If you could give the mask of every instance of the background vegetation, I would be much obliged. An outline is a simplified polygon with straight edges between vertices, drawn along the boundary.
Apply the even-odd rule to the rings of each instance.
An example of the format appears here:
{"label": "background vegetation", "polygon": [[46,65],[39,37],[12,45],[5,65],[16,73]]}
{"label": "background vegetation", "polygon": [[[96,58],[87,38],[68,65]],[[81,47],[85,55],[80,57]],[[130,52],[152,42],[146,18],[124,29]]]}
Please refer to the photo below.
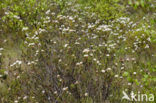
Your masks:
{"label": "background vegetation", "polygon": [[129,95],[131,91],[144,93],[148,95],[152,93],[152,94],[156,95],[155,91],[156,91],[156,44],[156,8],[156,4],[155,0],[1,0],[0,3],[0,103],[128,103],[128,101],[121,99],[123,95],[121,91],[125,90]]}

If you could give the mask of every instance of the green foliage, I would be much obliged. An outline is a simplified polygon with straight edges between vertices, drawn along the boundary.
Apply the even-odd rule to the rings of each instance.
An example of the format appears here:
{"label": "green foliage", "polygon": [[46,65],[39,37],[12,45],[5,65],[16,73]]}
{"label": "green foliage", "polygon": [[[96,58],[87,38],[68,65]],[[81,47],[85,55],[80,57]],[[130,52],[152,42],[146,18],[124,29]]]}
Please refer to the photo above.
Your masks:
{"label": "green foliage", "polygon": [[[4,16],[2,18],[1,25],[2,23],[1,28],[5,30],[5,33],[12,32],[21,32],[15,36],[19,36],[23,37],[25,35],[20,31],[22,31],[24,27],[33,28],[35,28],[41,24],[36,24],[39,20],[42,24],[43,15],[44,11],[48,10],[47,9],[48,0],[39,0],[39,2],[36,2],[36,0],[26,0],[22,1],[14,0],[9,1],[7,0],[3,0],[2,4],[1,5],[2,10],[1,12]],[[13,33],[14,36],[17,33]]]}
{"label": "green foliage", "polygon": [[124,5],[128,5],[137,12],[140,11],[145,12],[143,13],[154,12],[155,10],[155,4],[154,0],[127,0],[125,1],[126,0],[122,1],[126,4]]}
{"label": "green foliage", "polygon": [[103,19],[105,19],[105,20],[108,24],[109,20],[112,20],[119,17],[123,15],[122,12],[122,8],[123,10],[122,6],[118,5],[118,0],[80,0],[80,3],[85,6],[81,6],[84,7],[88,6],[88,8],[85,8],[90,12],[92,12],[99,17]]}
{"label": "green foliage", "polygon": [[[122,91],[125,90],[151,94],[151,93],[155,94],[155,82],[156,62],[155,55],[156,45],[155,17],[148,14],[149,10],[151,10],[151,4],[152,0],[145,1],[143,0],[130,1],[114,0],[35,0],[4,0],[0,2],[0,58],[0,103],[12,103],[16,102],[23,103],[84,103],[117,103],[115,102],[122,103]],[[141,11],[146,11],[144,17],[140,17],[140,15],[133,13],[129,15],[129,9],[127,9],[128,4],[135,12],[139,12],[135,9],[141,9]]]}

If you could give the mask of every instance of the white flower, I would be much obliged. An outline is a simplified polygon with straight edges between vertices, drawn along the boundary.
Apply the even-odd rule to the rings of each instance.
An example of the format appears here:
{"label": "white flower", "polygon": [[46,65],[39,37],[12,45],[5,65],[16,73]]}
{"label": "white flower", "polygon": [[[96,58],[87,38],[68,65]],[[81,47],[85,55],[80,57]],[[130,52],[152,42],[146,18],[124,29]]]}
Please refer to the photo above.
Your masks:
{"label": "white flower", "polygon": [[65,91],[69,88],[67,87],[65,87],[61,90]]}
{"label": "white flower", "polygon": [[107,54],[105,55],[108,57],[111,55]]}
{"label": "white flower", "polygon": [[8,75],[8,71],[4,71],[4,74]]}
{"label": "white flower", "polygon": [[13,17],[17,19],[20,19],[20,17],[15,15]]}
{"label": "white flower", "polygon": [[116,67],[118,64],[119,63],[115,63]]}
{"label": "white flower", "polygon": [[87,49],[85,49],[84,48],[83,53],[88,53],[90,51],[88,47]]}
{"label": "white flower", "polygon": [[76,63],[77,66],[82,65],[83,62],[78,62],[80,63]]}
{"label": "white flower", "polygon": [[30,62],[26,63],[29,65],[32,63]]}
{"label": "white flower", "polygon": [[22,65],[22,61],[17,60],[16,62],[20,65],[21,63]]}
{"label": "white flower", "polygon": [[24,31],[28,30],[28,27],[24,27],[23,26],[22,31]]}
{"label": "white flower", "polygon": [[50,13],[53,15],[55,15],[55,12]]}
{"label": "white flower", "polygon": [[128,61],[131,59],[127,58],[125,59]]}
{"label": "white flower", "polygon": [[65,44],[64,47],[66,48],[68,45],[69,44]]}
{"label": "white flower", "polygon": [[18,100],[22,98],[20,97],[18,97]]}
{"label": "white flower", "polygon": [[121,67],[121,70],[125,69],[123,68],[125,67]]}
{"label": "white flower", "polygon": [[93,56],[93,53],[90,53],[90,56]]}
{"label": "white flower", "polygon": [[17,99],[16,101],[15,99],[14,103],[18,103]]}
{"label": "white flower", "polygon": [[[69,31],[69,27],[67,28],[63,28],[63,30],[61,31],[65,32]],[[62,29],[61,27],[60,29]]]}
{"label": "white flower", "polygon": [[57,78],[61,77],[59,76],[61,75],[57,75]]}
{"label": "white flower", "polygon": [[85,96],[88,96],[88,93],[85,93]]}
{"label": "white flower", "polygon": [[149,46],[150,45],[146,44],[145,48],[149,48]]}
{"label": "white flower", "polygon": [[4,48],[0,48],[0,51],[4,50]]}
{"label": "white flower", "polygon": [[22,64],[22,61],[17,60],[17,61],[10,65],[11,67],[17,64],[20,65]]}
{"label": "white flower", "polygon": [[117,19],[117,21],[123,24],[125,24],[130,21],[130,18],[124,17],[119,17],[121,18]]}
{"label": "white flower", "polygon": [[88,57],[88,54],[85,54],[84,57]]}
{"label": "white flower", "polygon": [[21,76],[17,76],[17,79],[21,78],[19,77]]}
{"label": "white flower", "polygon": [[28,96],[24,96],[23,98],[24,100],[28,98]]}
{"label": "white flower", "polygon": [[97,28],[95,28],[99,31],[101,30],[104,31],[111,31],[110,26],[111,25],[101,25]]}
{"label": "white flower", "polygon": [[128,83],[128,85],[133,85],[130,83]]}
{"label": "white flower", "polygon": [[43,48],[41,51],[44,52]]}
{"label": "white flower", "polygon": [[78,84],[80,82],[76,81],[75,84]]}
{"label": "white flower", "polygon": [[57,91],[55,91],[54,94],[57,94]]}
{"label": "white flower", "polygon": [[97,61],[97,59],[95,58],[92,60]]}
{"label": "white flower", "polygon": [[77,43],[77,45],[81,43],[77,42],[75,42],[76,45]]}
{"label": "white flower", "polygon": [[151,40],[150,36],[149,38],[147,38],[148,41],[152,41]]}
{"label": "white flower", "polygon": [[59,62],[62,62],[61,58],[60,60],[59,58]]}
{"label": "white flower", "polygon": [[6,43],[8,41],[6,39],[2,42]]}
{"label": "white flower", "polygon": [[29,42],[28,47],[33,46],[36,44],[34,43],[30,43]]}
{"label": "white flower", "polygon": [[43,90],[42,92],[44,95],[45,91],[45,90]]}
{"label": "white flower", "polygon": [[46,32],[46,30],[41,28],[39,28],[39,34],[43,32]]}
{"label": "white flower", "polygon": [[120,76],[118,75],[113,76],[116,77],[116,78]]}
{"label": "white flower", "polygon": [[102,73],[105,73],[105,70],[101,70]]}
{"label": "white flower", "polygon": [[8,15],[9,13],[10,12],[5,12],[5,15]]}
{"label": "white flower", "polygon": [[70,16],[69,19],[70,20],[74,20],[74,18]]}
{"label": "white flower", "polygon": [[117,33],[112,34],[115,35],[115,36],[120,34]]}
{"label": "white flower", "polygon": [[97,64],[101,63],[99,62],[101,61],[97,61]]}
{"label": "white flower", "polygon": [[112,70],[110,69],[112,68],[107,68],[108,71]]}
{"label": "white flower", "polygon": [[135,58],[131,58],[133,62],[135,59]]}
{"label": "white flower", "polygon": [[101,63],[98,63],[98,65],[101,65]]}
{"label": "white flower", "polygon": [[47,16],[50,12],[50,8],[49,10],[47,10],[45,14],[47,14]]}
{"label": "white flower", "polygon": [[136,75],[136,72],[133,72],[134,75]]}

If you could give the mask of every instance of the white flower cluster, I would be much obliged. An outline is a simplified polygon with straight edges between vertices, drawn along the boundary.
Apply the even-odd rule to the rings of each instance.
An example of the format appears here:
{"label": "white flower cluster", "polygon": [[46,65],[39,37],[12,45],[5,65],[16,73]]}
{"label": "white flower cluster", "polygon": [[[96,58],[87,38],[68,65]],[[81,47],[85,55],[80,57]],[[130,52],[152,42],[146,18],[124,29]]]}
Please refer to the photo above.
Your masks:
{"label": "white flower cluster", "polygon": [[121,17],[115,21],[119,22],[123,24],[127,24],[130,20],[130,18],[126,17]]}
{"label": "white flower cluster", "polygon": [[104,31],[102,32],[107,31],[111,31],[112,30],[110,25],[98,25],[100,26],[95,29],[98,31]]}
{"label": "white flower cluster", "polygon": [[16,65],[21,65],[22,63],[22,61],[18,60],[17,60],[12,64],[9,66],[12,67]]}
{"label": "white flower cluster", "polygon": [[1,51],[5,50],[3,49],[5,48],[0,48],[0,57],[2,55]]}

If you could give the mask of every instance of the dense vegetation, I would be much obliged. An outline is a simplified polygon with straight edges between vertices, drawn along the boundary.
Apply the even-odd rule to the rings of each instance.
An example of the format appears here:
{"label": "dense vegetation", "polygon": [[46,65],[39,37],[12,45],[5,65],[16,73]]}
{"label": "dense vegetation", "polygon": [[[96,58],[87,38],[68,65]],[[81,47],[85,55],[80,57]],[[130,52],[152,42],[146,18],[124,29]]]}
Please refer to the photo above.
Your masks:
{"label": "dense vegetation", "polygon": [[126,100],[122,100],[122,91],[126,91],[129,95],[133,91],[148,95],[152,94],[156,95],[156,25],[156,4],[155,0],[1,0],[0,3],[0,103],[130,103]]}

